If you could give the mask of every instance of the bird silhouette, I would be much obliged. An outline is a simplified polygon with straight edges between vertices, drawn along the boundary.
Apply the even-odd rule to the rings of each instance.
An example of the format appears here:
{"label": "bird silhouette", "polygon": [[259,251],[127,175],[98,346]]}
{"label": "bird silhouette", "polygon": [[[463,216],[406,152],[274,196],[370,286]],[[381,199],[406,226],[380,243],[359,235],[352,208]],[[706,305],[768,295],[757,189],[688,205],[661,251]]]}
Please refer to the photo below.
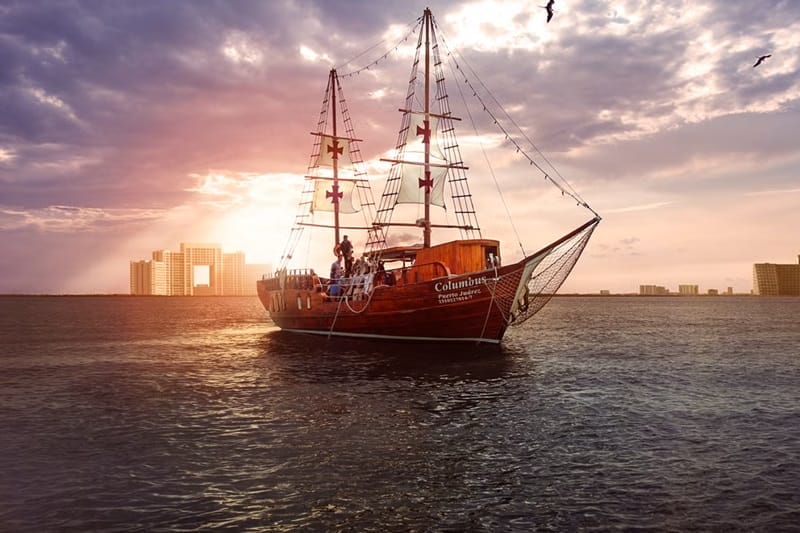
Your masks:
{"label": "bird silhouette", "polygon": [[771,54],[767,54],[759,57],[753,66],[753,68],[757,67],[765,60],[770,57],[771,57]]}
{"label": "bird silhouette", "polygon": [[549,0],[546,6],[538,6],[546,9],[547,13],[547,18],[546,22],[549,23],[551,20],[553,16],[553,10],[554,0]]}

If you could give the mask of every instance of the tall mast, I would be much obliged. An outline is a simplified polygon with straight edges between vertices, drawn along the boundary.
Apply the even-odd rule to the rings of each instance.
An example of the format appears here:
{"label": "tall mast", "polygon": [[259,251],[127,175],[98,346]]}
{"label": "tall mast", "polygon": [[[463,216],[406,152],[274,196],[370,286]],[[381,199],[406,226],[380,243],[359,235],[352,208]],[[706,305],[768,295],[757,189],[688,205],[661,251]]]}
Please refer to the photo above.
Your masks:
{"label": "tall mast", "polygon": [[430,160],[430,139],[431,137],[430,126],[430,37],[431,13],[429,7],[424,10],[425,40],[425,72],[424,123],[425,132],[423,133],[424,153],[424,211],[423,248],[429,248],[431,244],[431,232],[430,211],[431,189],[432,183],[431,179]]}
{"label": "tall mast", "polygon": [[337,78],[335,69],[331,69],[330,74],[331,96],[332,125],[333,147],[332,161],[333,163],[333,181],[332,192],[334,209],[335,247],[340,241],[340,230],[339,213],[340,207],[339,202],[341,195],[339,191],[338,176],[338,160],[339,150],[337,132],[336,99],[336,82]]}

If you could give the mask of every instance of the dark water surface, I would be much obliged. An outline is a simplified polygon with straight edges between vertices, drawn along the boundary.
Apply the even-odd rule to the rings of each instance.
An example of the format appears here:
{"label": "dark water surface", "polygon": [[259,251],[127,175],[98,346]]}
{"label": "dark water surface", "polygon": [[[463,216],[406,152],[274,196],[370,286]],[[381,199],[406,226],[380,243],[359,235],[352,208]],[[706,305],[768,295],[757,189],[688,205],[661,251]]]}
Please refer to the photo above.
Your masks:
{"label": "dark water surface", "polygon": [[273,330],[255,298],[1,297],[0,302],[0,531],[109,531],[254,530],[385,531],[676,530],[797,531],[800,520],[800,298],[712,297],[660,298],[556,298],[535,319],[508,333],[501,348],[420,344],[382,344],[298,336]]}

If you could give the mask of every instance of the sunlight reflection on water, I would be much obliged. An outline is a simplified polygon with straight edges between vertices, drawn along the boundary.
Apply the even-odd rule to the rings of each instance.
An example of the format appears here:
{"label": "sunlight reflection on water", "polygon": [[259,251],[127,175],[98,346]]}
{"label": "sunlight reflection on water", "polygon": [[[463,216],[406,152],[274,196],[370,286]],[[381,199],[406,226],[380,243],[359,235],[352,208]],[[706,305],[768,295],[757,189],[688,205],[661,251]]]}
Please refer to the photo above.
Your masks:
{"label": "sunlight reflection on water", "polygon": [[800,334],[800,299],[723,299],[555,298],[537,318],[510,332],[501,347],[384,343],[303,336],[275,330],[254,298],[19,298],[0,298],[3,353],[0,362],[0,529],[14,531],[195,529],[199,528],[361,530],[502,530],[619,528],[772,530],[791,529],[800,519],[800,389],[800,365],[795,354]]}

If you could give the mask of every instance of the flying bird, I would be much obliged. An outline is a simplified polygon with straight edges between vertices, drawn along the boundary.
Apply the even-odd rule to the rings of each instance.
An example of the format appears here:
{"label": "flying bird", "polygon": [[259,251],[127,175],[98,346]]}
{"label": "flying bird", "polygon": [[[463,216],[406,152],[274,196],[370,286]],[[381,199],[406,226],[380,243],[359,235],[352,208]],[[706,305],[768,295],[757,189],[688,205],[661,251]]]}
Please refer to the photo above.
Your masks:
{"label": "flying bird", "polygon": [[767,54],[759,57],[758,58],[756,62],[753,66],[753,68],[757,67],[765,60],[770,57],[771,57],[771,54]]}
{"label": "flying bird", "polygon": [[551,20],[553,16],[553,10],[554,0],[549,0],[546,6],[538,6],[546,9],[547,13],[547,22],[548,24]]}

